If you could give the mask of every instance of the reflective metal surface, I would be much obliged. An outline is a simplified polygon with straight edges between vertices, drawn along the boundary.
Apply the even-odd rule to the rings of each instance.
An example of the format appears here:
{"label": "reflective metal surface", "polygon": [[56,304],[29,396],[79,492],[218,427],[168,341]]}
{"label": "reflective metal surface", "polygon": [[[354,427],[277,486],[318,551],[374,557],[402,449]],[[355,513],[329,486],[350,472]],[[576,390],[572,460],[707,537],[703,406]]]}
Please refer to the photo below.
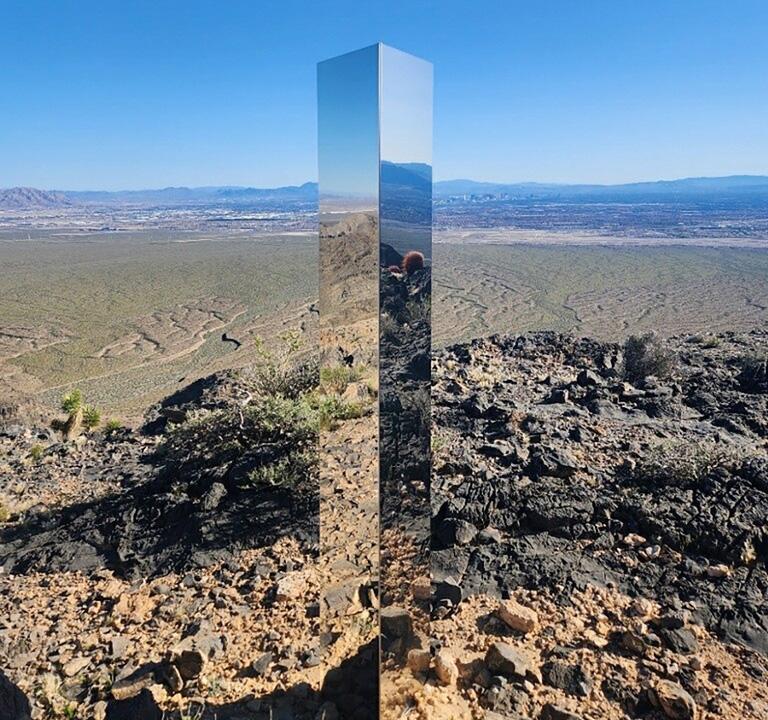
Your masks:
{"label": "reflective metal surface", "polygon": [[[413,675],[405,666],[408,650],[429,648],[430,436],[431,261],[432,189],[432,64],[382,45],[380,59],[380,87],[381,149],[379,210],[380,216],[380,259],[381,269],[379,295],[380,413],[380,475],[382,663],[381,717],[400,717],[403,711],[403,694],[395,689],[400,674]],[[404,635],[396,629],[408,621],[411,631]]]}
{"label": "reflective metal surface", "polygon": [[325,662],[338,668],[323,691],[337,706],[341,717],[402,717],[407,695],[393,690],[403,677],[408,650],[428,647],[430,506],[429,501],[430,453],[431,233],[432,189],[431,154],[432,118],[432,69],[429,63],[381,44],[320,63],[318,70],[319,120],[321,401],[328,412],[321,431],[321,567],[324,577],[321,610]]}
{"label": "reflective metal surface", "polygon": [[318,113],[319,149],[321,406],[324,410],[321,428],[320,495],[321,601],[321,644],[326,665],[336,669],[327,676],[322,693],[335,704],[341,717],[378,717],[378,479],[378,274],[379,234],[378,201],[379,169],[378,45],[320,63],[318,67]]}

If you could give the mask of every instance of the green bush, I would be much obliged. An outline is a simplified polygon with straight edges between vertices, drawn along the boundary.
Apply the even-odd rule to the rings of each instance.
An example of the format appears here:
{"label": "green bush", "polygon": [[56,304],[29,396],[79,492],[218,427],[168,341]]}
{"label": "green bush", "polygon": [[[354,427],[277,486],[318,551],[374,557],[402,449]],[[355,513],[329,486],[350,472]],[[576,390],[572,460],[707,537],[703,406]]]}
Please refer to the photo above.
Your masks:
{"label": "green bush", "polygon": [[315,354],[309,354],[297,358],[296,341],[282,340],[288,347],[276,353],[267,352],[261,339],[257,338],[257,351],[260,358],[258,363],[244,378],[253,394],[260,397],[279,396],[296,399],[318,387],[319,359]]}
{"label": "green bush", "polygon": [[339,394],[343,393],[350,383],[358,381],[362,375],[362,368],[359,366],[351,367],[344,365],[329,367],[323,367],[320,371],[320,384],[322,389],[326,392],[330,392]]}
{"label": "green bush", "polygon": [[83,426],[89,430],[97,428],[101,421],[101,415],[99,410],[92,406],[88,405],[83,407]]}
{"label": "green bush", "polygon": [[105,424],[105,431],[108,435],[118,431],[123,427],[122,424],[119,420],[113,418],[108,420]]}
{"label": "green bush", "polygon": [[63,397],[61,407],[63,411],[71,415],[75,413],[83,407],[83,397],[82,392],[78,389],[74,389]]}
{"label": "green bush", "polygon": [[625,379],[631,382],[638,382],[649,376],[654,376],[660,379],[669,379],[675,367],[675,356],[664,348],[657,336],[650,332],[642,336],[630,335],[623,345],[623,372]]}
{"label": "green bush", "polygon": [[361,403],[347,402],[336,396],[331,395],[329,396],[321,396],[318,405],[318,411],[319,425],[320,429],[325,430],[333,429],[338,426],[338,422],[340,421],[362,417],[364,413],[364,408]]}
{"label": "green bush", "polygon": [[181,474],[194,473],[203,469],[234,465],[243,458],[252,459],[256,466],[249,469],[250,482],[280,485],[301,486],[313,481],[317,463],[317,448],[318,410],[306,396],[296,399],[277,396],[256,399],[244,408],[237,407],[214,411],[208,415],[176,427],[167,437],[161,448],[166,466]]}
{"label": "green bush", "polygon": [[30,459],[35,462],[39,462],[42,458],[44,453],[44,447],[39,443],[34,445],[30,448],[29,455]]}

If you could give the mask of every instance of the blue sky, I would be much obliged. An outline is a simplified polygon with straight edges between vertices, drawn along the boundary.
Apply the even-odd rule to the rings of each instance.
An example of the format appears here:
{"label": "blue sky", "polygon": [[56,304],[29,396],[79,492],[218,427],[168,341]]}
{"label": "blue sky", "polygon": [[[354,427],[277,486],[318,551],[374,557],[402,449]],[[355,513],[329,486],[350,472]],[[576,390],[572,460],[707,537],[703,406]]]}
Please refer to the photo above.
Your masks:
{"label": "blue sky", "polygon": [[496,181],[616,182],[697,175],[768,173],[768,4],[763,0],[659,0],[419,2],[263,1],[185,2],[130,0],[1,0],[0,5],[0,188],[19,184],[61,189],[157,187],[171,185],[236,184],[267,186],[302,182],[316,177],[315,62],[380,40],[428,59],[435,63],[435,178],[467,177]]}

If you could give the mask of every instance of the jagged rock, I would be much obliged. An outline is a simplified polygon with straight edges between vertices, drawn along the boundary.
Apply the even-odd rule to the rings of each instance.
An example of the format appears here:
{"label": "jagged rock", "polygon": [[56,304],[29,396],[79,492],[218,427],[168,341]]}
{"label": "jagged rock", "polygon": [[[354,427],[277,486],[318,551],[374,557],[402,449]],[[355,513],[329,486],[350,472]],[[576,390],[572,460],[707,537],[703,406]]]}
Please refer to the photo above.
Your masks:
{"label": "jagged rock", "polygon": [[273,652],[268,651],[263,653],[255,660],[251,664],[251,668],[254,674],[260,677],[266,675],[274,660]]}
{"label": "jagged rock", "polygon": [[563,690],[568,694],[583,697],[587,697],[591,691],[592,681],[588,674],[580,664],[570,664],[556,660],[545,664],[542,669],[543,680],[548,685]]}
{"label": "jagged rock", "polygon": [[184,649],[174,656],[172,661],[179,674],[184,681],[188,681],[197,678],[204,670],[207,660],[206,656],[200,649],[195,648],[191,649]]}
{"label": "jagged rock", "polygon": [[144,688],[137,694],[127,699],[114,699],[109,702],[106,709],[106,720],[162,720],[163,713],[149,689]]}
{"label": "jagged rock", "polygon": [[435,656],[434,662],[435,674],[441,684],[447,686],[452,686],[456,684],[459,674],[455,657],[451,653],[446,650],[441,650]]}
{"label": "jagged rock", "polygon": [[592,387],[600,385],[603,383],[602,378],[594,372],[588,369],[582,369],[577,376],[577,384],[583,387]]}
{"label": "jagged rock", "polygon": [[447,601],[453,606],[459,605],[463,598],[463,591],[461,585],[450,577],[437,584],[435,590],[435,602]]}
{"label": "jagged rock", "polygon": [[697,714],[697,707],[695,702],[688,692],[683,689],[679,684],[666,680],[661,680],[654,689],[660,707],[666,716],[672,720],[696,720]]}
{"label": "jagged rock", "polygon": [[165,666],[161,663],[148,663],[136,669],[129,667],[125,668],[116,678],[111,687],[111,695],[116,700],[124,700],[139,695],[142,691],[147,690],[151,687],[162,682],[165,676]]}
{"label": "jagged rock", "polygon": [[581,720],[581,716],[568,710],[562,706],[552,703],[546,703],[542,709],[540,716],[539,716],[541,720]]}
{"label": "jagged rock", "polygon": [[500,602],[495,614],[508,626],[514,630],[523,633],[529,633],[536,629],[538,622],[538,616],[535,611],[511,600]]}
{"label": "jagged rock", "polygon": [[494,673],[505,677],[511,680],[521,682],[528,680],[530,682],[540,684],[541,680],[540,673],[529,656],[504,642],[493,642],[486,652],[485,661],[490,670]]}
{"label": "jagged rock", "polygon": [[699,648],[699,644],[693,632],[687,628],[676,628],[672,629],[664,628],[660,628],[658,633],[667,646],[673,651],[677,653],[686,655],[698,652]]}
{"label": "jagged rock", "polygon": [[531,458],[531,471],[534,476],[548,476],[562,478],[568,478],[574,475],[579,469],[579,465],[567,451],[550,448],[544,448],[534,454]]}
{"label": "jagged rock", "polygon": [[380,613],[381,631],[384,636],[389,639],[402,639],[409,638],[412,634],[412,619],[407,609],[391,606],[382,609]]}
{"label": "jagged rock", "polygon": [[426,674],[429,670],[431,662],[431,654],[429,650],[414,648],[409,651],[407,657],[407,665],[414,674]]}
{"label": "jagged rock", "polygon": [[446,518],[440,525],[438,529],[438,538],[446,545],[465,545],[471,543],[476,536],[478,532],[476,527],[470,523],[460,519],[454,518]]}
{"label": "jagged rock", "polygon": [[4,720],[31,720],[31,707],[29,701],[24,693],[0,670],[0,717]]}

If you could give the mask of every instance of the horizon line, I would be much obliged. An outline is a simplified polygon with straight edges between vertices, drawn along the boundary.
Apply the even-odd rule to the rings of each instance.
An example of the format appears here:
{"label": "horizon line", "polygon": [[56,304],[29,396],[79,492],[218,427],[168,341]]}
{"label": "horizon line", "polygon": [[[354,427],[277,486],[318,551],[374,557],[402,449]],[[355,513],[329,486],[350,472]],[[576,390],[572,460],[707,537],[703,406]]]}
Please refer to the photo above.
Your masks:
{"label": "horizon line", "polygon": [[[478,180],[465,177],[434,179],[433,184],[456,182],[465,182],[495,186],[512,186],[519,185],[553,187],[572,187],[587,186],[605,188],[644,184],[669,183],[696,180],[724,180],[738,178],[768,179],[768,169],[765,174],[759,173],[733,173],[725,175],[700,175],[669,178],[641,179],[614,183],[581,181],[577,182],[520,180],[511,181]],[[147,187],[110,189],[96,188],[45,188],[34,185],[17,184],[0,187],[0,192],[18,189],[27,189],[48,192],[71,193],[115,193],[158,192],[172,190],[217,190],[222,189],[245,190],[272,190],[304,187],[308,185],[317,185],[318,180],[308,180],[300,183],[273,185],[208,184],[204,185],[170,185]]]}

